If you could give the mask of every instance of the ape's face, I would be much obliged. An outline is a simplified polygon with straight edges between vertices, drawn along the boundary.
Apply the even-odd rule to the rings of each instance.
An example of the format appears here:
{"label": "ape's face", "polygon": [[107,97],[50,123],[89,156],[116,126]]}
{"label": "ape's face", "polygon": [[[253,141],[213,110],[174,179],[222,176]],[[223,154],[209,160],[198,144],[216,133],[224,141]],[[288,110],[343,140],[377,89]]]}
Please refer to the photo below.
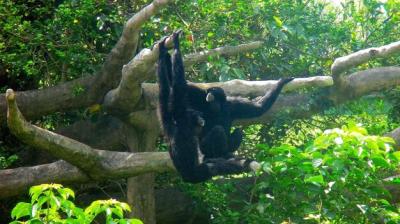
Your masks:
{"label": "ape's face", "polygon": [[226,101],[226,97],[225,93],[223,89],[219,87],[214,87],[207,89],[207,93],[206,100],[209,104],[212,111],[216,113],[220,112],[223,105]]}
{"label": "ape's face", "polygon": [[196,135],[200,134],[205,124],[205,122],[202,116],[204,115],[200,112],[195,110],[188,109],[188,111],[187,111],[191,124],[192,127],[194,127],[194,131]]}

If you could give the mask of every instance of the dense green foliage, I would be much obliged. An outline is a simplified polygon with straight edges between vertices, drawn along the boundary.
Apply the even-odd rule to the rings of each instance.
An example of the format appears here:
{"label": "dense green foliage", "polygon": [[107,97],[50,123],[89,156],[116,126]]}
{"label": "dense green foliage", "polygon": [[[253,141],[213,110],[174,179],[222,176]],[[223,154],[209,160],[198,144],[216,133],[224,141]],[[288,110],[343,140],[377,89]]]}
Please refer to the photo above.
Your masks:
{"label": "dense green foliage", "polygon": [[[270,148],[263,144],[258,145],[258,159],[263,161],[263,174],[254,180],[255,184],[249,191],[248,203],[244,204],[240,213],[229,207],[229,200],[232,195],[240,192],[228,184],[224,185],[211,185],[205,186],[211,190],[201,192],[202,197],[211,204],[215,218],[214,223],[236,223],[240,222],[249,223],[378,223],[383,221],[387,223],[398,223],[400,219],[400,211],[395,205],[390,203],[391,195],[384,186],[389,182],[383,180],[396,171],[400,161],[400,153],[392,148],[393,140],[387,137],[369,136],[364,128],[354,125],[352,126],[326,130],[313,141],[300,147],[285,145]],[[198,191],[193,193],[199,195]]]}
{"label": "dense green foliage", "polygon": [[[386,138],[368,136],[365,130],[354,124],[360,124],[372,135],[381,135],[400,125],[400,107],[399,88],[376,96],[349,103],[338,108],[330,108],[308,119],[291,120],[284,112],[273,123],[266,125],[255,125],[246,128],[246,139],[239,153],[257,157],[264,165],[264,174],[260,175],[247,198],[235,198],[231,193],[234,189],[230,183],[224,184],[182,185],[211,212],[214,223],[235,223],[239,220],[251,223],[279,222],[316,223],[364,223],[387,222],[398,223],[399,212],[395,204],[390,203],[390,195],[382,186],[382,179],[391,173],[398,162],[398,154],[387,147],[391,141]],[[181,28],[185,31],[184,53],[195,52],[226,45],[234,45],[255,40],[265,41],[265,46],[257,51],[232,57],[210,57],[208,62],[186,68],[190,79],[206,82],[239,78],[251,80],[268,79],[291,76],[299,77],[330,74],[330,66],[335,58],[366,48],[390,43],[397,40],[400,33],[400,0],[346,0],[340,5],[327,4],[328,0],[293,1],[263,0],[182,0],[170,5],[147,23],[142,30],[140,48],[148,47],[163,36]],[[150,2],[142,0],[112,1],[100,0],[62,1],[24,1],[0,0],[0,91],[4,92],[5,88],[24,89],[42,88],[94,73],[121,34],[123,24],[132,14]],[[8,167],[16,160],[15,147],[19,145],[0,134],[0,168]],[[353,70],[388,65],[399,65],[400,56],[371,61]],[[39,122],[42,126],[53,127],[65,121],[66,114],[58,114]],[[36,202],[19,206],[24,213],[12,212],[15,217],[25,214],[35,218],[27,209]],[[55,208],[61,208],[62,214],[72,207],[60,207],[46,195]],[[61,194],[51,191],[60,200],[67,201],[66,193]],[[55,211],[42,207],[47,211],[57,216]],[[332,128],[348,125],[342,129]],[[76,92],[82,91],[77,85]],[[78,114],[74,119],[83,117]]]}
{"label": "dense green foliage", "polygon": [[[77,207],[70,199],[75,197],[75,193],[70,189],[58,184],[44,184],[31,187],[29,192],[31,197],[31,203],[22,202],[18,203],[12,211],[11,215],[14,220],[25,220],[23,221],[13,221],[11,224],[25,223],[30,224],[81,224],[98,223],[98,221],[103,220],[101,223],[112,224],[143,224],[139,219],[124,219],[124,213],[130,211],[129,205],[112,199],[108,200],[100,200],[92,202],[91,205],[84,209]],[[98,215],[104,215],[104,218],[99,220]]]}
{"label": "dense green foliage", "polygon": [[120,7],[112,7],[105,1],[67,1],[55,8],[55,1],[23,1],[17,2],[8,0],[4,0],[0,6],[0,65],[9,77],[7,86],[14,85],[26,88],[37,88],[49,86],[59,82],[74,79],[94,72],[98,65],[103,61],[104,57],[115,43],[122,30],[122,25],[125,20]]}

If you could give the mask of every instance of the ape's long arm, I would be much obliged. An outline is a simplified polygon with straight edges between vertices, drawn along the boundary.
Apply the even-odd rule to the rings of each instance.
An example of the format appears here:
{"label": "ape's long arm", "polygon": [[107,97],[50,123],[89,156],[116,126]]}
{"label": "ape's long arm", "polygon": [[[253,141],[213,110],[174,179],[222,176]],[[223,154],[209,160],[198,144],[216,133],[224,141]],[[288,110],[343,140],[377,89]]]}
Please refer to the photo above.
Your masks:
{"label": "ape's long arm", "polygon": [[229,99],[231,116],[232,120],[238,119],[251,118],[260,116],[271,108],[274,103],[278,97],[282,89],[286,84],[295,78],[284,78],[280,79],[275,87],[264,95],[261,99],[256,102],[249,100],[245,98],[237,98]]}
{"label": "ape's long arm", "polygon": [[183,118],[186,114],[187,110],[187,83],[185,79],[185,75],[182,57],[180,50],[179,36],[180,32],[178,31],[173,34],[174,50],[172,56],[172,72],[173,76],[172,91],[173,91],[172,96],[172,101],[173,115],[174,119],[178,122],[178,120]]}
{"label": "ape's long arm", "polygon": [[164,133],[168,138],[172,138],[174,130],[172,113],[169,107],[170,89],[172,78],[171,62],[171,58],[165,45],[163,40],[159,45],[160,53],[158,63],[158,71],[157,71],[159,86],[159,108],[160,116]]}

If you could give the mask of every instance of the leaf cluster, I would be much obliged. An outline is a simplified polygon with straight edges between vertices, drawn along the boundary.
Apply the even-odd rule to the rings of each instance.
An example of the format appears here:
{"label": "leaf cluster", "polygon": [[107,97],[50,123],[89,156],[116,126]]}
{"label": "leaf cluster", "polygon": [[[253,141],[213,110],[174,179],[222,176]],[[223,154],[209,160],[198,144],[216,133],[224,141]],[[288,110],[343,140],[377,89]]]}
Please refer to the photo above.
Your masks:
{"label": "leaf cluster", "polygon": [[15,221],[14,221],[9,224],[18,224],[22,223],[33,224],[39,224],[43,223],[48,224],[87,224],[92,223],[100,217],[104,217],[104,223],[111,224],[143,224],[139,219],[124,219],[124,213],[129,212],[130,208],[128,204],[111,199],[109,200],[98,200],[91,203],[92,204],[85,209],[77,207],[70,199],[75,198],[75,194],[71,189],[66,188],[59,184],[42,184],[30,188],[29,192],[31,199],[31,203],[19,202],[12,211],[11,216]]}

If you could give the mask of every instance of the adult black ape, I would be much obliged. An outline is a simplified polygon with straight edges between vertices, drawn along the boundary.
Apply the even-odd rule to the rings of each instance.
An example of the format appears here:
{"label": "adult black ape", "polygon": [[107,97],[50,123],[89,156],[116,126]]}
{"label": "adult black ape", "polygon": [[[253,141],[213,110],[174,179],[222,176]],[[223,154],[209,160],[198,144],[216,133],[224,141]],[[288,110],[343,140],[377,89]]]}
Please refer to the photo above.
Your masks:
{"label": "adult black ape", "polygon": [[255,162],[247,160],[232,158],[228,159],[220,158],[213,158],[206,161],[201,161],[199,147],[199,142],[198,137],[204,124],[201,113],[195,110],[188,108],[187,94],[188,86],[184,77],[184,70],[182,60],[180,53],[178,36],[179,32],[173,34],[174,46],[174,51],[172,61],[165,45],[165,38],[159,45],[160,54],[158,64],[159,96],[159,109],[162,126],[170,145],[170,155],[176,168],[181,175],[184,181],[194,183],[205,181],[216,175],[221,175],[239,173],[249,169]]}
{"label": "adult black ape", "polygon": [[188,96],[190,107],[203,113],[203,117],[205,121],[205,125],[202,130],[200,137],[201,150],[205,157],[205,159],[209,158],[220,157],[228,158],[232,157],[232,153],[237,150],[241,143],[242,139],[242,130],[237,128],[231,133],[232,122],[237,119],[251,118],[260,116],[271,108],[284,86],[294,78],[284,78],[279,80],[276,86],[268,92],[258,101],[252,101],[246,98],[240,97],[227,97],[223,89],[218,87],[214,87],[204,90],[192,84],[189,84]]}

